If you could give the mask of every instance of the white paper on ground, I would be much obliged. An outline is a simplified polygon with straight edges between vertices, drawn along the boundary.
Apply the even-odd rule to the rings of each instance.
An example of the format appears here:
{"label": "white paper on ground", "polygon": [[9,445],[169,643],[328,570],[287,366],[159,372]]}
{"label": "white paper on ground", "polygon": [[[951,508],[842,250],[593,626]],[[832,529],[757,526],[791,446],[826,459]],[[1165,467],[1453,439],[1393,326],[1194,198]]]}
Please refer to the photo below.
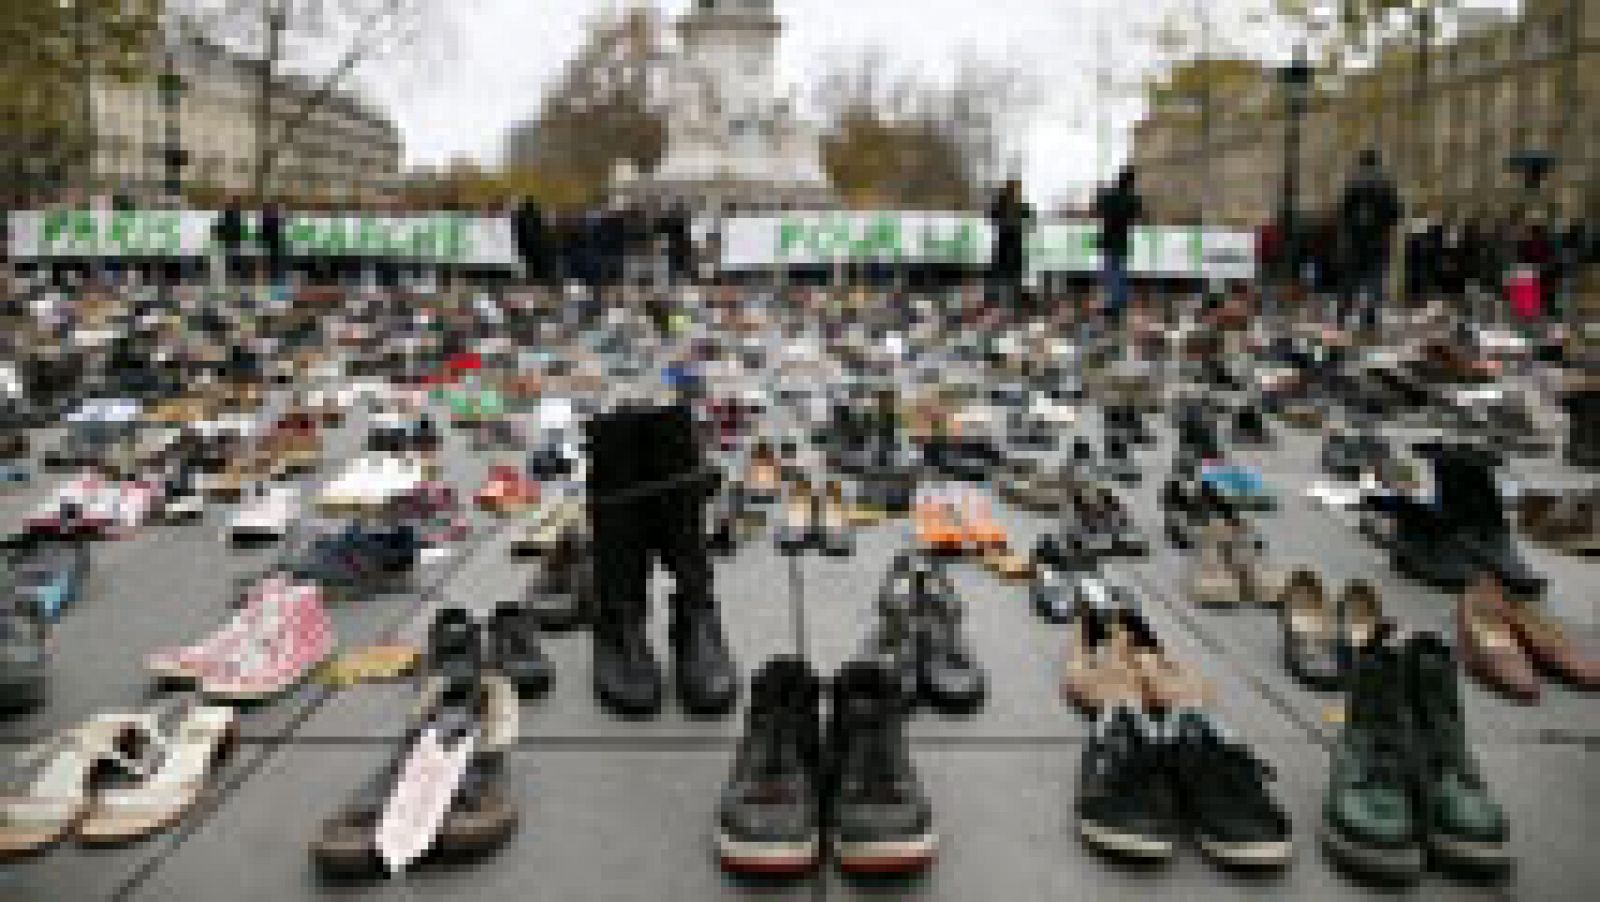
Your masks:
{"label": "white paper on ground", "polygon": [[454,797],[471,755],[475,736],[464,736],[452,749],[446,749],[439,740],[436,731],[430,728],[422,734],[403,768],[395,789],[383,811],[376,834],[376,844],[380,857],[391,875],[397,874],[423,854],[432,844]]}

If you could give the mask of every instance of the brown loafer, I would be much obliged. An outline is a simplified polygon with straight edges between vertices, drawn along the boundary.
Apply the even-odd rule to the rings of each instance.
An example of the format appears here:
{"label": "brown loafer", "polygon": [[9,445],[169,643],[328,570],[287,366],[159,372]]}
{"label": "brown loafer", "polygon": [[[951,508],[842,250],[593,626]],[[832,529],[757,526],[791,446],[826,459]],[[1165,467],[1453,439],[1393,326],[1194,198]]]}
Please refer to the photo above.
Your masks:
{"label": "brown loafer", "polygon": [[1505,616],[1517,638],[1538,671],[1578,689],[1591,690],[1600,689],[1600,659],[1578,646],[1560,623],[1532,603],[1507,603]]}
{"label": "brown loafer", "polygon": [[1491,688],[1519,702],[1532,703],[1539,699],[1542,687],[1532,662],[1519,643],[1510,620],[1502,588],[1492,576],[1484,575],[1462,595],[1457,607],[1457,623],[1461,653],[1465,669]]}

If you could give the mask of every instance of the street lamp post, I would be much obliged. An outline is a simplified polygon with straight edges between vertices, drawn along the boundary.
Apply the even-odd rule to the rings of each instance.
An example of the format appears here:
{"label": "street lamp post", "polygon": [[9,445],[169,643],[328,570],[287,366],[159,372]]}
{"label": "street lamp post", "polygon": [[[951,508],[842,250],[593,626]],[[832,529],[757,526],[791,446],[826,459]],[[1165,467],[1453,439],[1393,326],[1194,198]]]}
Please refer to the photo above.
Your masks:
{"label": "street lamp post", "polygon": [[1284,155],[1278,214],[1278,228],[1280,247],[1278,266],[1280,279],[1285,286],[1291,285],[1295,278],[1300,256],[1298,220],[1299,171],[1301,152],[1301,123],[1305,111],[1312,72],[1306,58],[1306,50],[1303,43],[1296,46],[1292,61],[1278,73],[1285,97],[1285,128]]}
{"label": "street lamp post", "polygon": [[184,84],[182,76],[177,72],[177,36],[169,29],[163,44],[163,67],[158,83],[158,94],[164,122],[164,137],[161,155],[164,175],[163,190],[169,200],[175,201],[181,196],[183,169],[187,162],[187,154],[182,145],[180,107]]}

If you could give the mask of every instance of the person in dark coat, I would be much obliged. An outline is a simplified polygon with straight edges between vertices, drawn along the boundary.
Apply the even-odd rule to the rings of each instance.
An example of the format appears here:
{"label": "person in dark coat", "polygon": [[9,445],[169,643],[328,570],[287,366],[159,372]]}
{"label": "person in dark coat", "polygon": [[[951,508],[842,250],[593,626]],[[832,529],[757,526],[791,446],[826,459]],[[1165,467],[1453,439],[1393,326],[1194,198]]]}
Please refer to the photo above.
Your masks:
{"label": "person in dark coat", "polygon": [[552,281],[551,250],[549,236],[543,213],[538,204],[530,198],[524,198],[513,213],[512,221],[513,237],[518,255],[523,261],[526,281],[532,284],[548,284]]}
{"label": "person in dark coat", "polygon": [[665,242],[669,276],[675,285],[691,279],[693,263],[692,226],[691,217],[686,206],[680,202],[672,205],[661,219],[659,230]]}
{"label": "person in dark coat", "polygon": [[1383,169],[1377,151],[1368,148],[1361,153],[1356,171],[1347,182],[1339,208],[1339,223],[1350,272],[1346,305],[1357,304],[1362,323],[1369,328],[1376,327],[1378,306],[1388,275],[1394,231],[1402,218],[1403,208],[1394,182]]}
{"label": "person in dark coat", "polygon": [[1144,218],[1143,200],[1135,190],[1136,172],[1132,166],[1122,168],[1113,184],[1102,190],[1096,200],[1095,212],[1100,224],[1100,248],[1102,256],[1102,287],[1105,295],[1104,312],[1108,324],[1118,324],[1129,302],[1128,270],[1127,264],[1131,243],[1131,232],[1133,225]]}
{"label": "person in dark coat", "polygon": [[283,213],[275,203],[268,203],[262,208],[258,237],[258,241],[266,258],[269,277],[275,282],[282,278],[286,248]]}
{"label": "person in dark coat", "polygon": [[1022,198],[1020,181],[1011,178],[1005,184],[989,211],[989,217],[995,237],[990,266],[991,291],[996,294],[998,303],[1013,310],[1021,305],[1022,284],[1026,262],[1026,239],[1033,217],[1033,210]]}
{"label": "person in dark coat", "polygon": [[245,238],[245,227],[243,215],[236,200],[230,199],[213,224],[213,239],[222,249],[228,278],[235,281],[243,276],[241,249]]}

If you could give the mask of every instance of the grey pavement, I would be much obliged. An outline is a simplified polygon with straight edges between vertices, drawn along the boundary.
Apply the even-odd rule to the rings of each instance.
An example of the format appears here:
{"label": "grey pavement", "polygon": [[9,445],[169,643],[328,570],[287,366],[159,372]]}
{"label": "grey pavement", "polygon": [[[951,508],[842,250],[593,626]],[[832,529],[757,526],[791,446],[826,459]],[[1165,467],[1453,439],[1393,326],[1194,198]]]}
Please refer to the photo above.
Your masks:
{"label": "grey pavement", "polygon": [[[1075,837],[1072,810],[1078,758],[1090,727],[1057,694],[1063,633],[1032,616],[1022,586],[1004,584],[974,565],[955,564],[951,574],[966,604],[966,630],[992,681],[984,709],[962,719],[921,712],[910,727],[913,755],[935,807],[943,854],[929,875],[910,881],[848,880],[828,870],[796,883],[745,882],[720,875],[710,851],[709,820],[743,720],[692,720],[672,705],[654,722],[619,722],[595,707],[589,692],[587,633],[553,634],[546,646],[559,671],[550,696],[524,704],[521,741],[509,757],[521,825],[508,847],[478,864],[422,868],[401,878],[352,887],[318,882],[306,849],[318,826],[391,752],[412,700],[405,683],[363,685],[337,692],[313,686],[245,715],[245,741],[203,805],[175,831],[126,848],[91,851],[68,845],[0,868],[0,900],[170,900],[461,899],[655,900],[871,898],[943,900],[1360,899],[1396,894],[1351,881],[1331,868],[1314,843],[1329,739],[1336,733],[1339,699],[1301,689],[1279,664],[1275,619],[1266,611],[1203,612],[1184,602],[1182,558],[1160,543],[1155,477],[1129,495],[1155,547],[1149,559],[1118,564],[1165,642],[1217,682],[1217,714],[1277,769],[1277,791],[1295,820],[1297,859],[1282,875],[1254,878],[1215,870],[1190,847],[1163,870],[1127,869],[1090,854]],[[0,720],[0,742],[17,746],[101,709],[141,704],[156,696],[142,672],[142,657],[157,647],[194,638],[223,618],[235,577],[260,569],[271,552],[241,554],[219,540],[221,513],[194,527],[149,527],[130,539],[96,547],[92,590],[61,624],[52,701],[30,716]],[[1600,713],[1594,699],[1553,687],[1541,705],[1518,708],[1467,683],[1469,728],[1487,778],[1512,816],[1518,868],[1503,884],[1476,885],[1430,875],[1403,896],[1439,900],[1522,899],[1552,902],[1592,898],[1600,872],[1593,839],[1600,822]],[[824,672],[849,658],[864,642],[882,572],[907,535],[905,523],[890,522],[864,532],[854,558],[785,558],[762,536],[717,566],[717,588],[731,642],[747,671],[772,654],[802,651]],[[1280,444],[1260,461],[1281,483],[1284,509],[1258,518],[1277,562],[1315,562],[1333,582],[1359,576],[1378,582],[1390,612],[1412,629],[1448,626],[1449,598],[1398,577],[1352,529],[1296,494],[1315,474],[1315,441],[1279,428]],[[507,556],[508,524],[475,515],[475,536],[406,591],[332,609],[346,648],[417,628],[442,603],[484,610],[519,591],[532,568]],[[1529,552],[1553,578],[1550,605],[1592,643],[1597,637],[1595,564]],[[449,446],[446,477],[470,493],[485,465],[456,435]],[[1020,546],[1050,526],[1045,519],[1004,511],[1003,520]],[[1165,473],[1170,445],[1138,449],[1148,475]],[[20,515],[26,496],[0,498],[0,515]],[[353,454],[356,423],[347,428],[339,451]],[[652,626],[657,647],[665,648],[665,616]]]}

